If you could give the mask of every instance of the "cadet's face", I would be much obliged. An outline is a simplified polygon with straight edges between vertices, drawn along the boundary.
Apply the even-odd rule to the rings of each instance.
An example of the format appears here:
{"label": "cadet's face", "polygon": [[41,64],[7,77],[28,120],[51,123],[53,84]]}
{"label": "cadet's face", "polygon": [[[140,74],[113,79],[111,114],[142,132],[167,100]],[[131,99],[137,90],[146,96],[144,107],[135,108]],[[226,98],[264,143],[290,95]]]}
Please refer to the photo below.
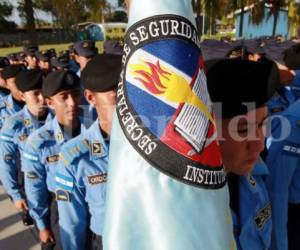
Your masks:
{"label": "cadet's face", "polygon": [[0,69],[0,87],[2,87],[7,88],[5,80],[1,77],[1,71],[3,71],[3,69]]}
{"label": "cadet's face", "polygon": [[95,107],[99,118],[103,116],[102,114],[105,114],[109,121],[111,121],[112,116],[116,103],[116,91],[114,90],[110,90],[112,91],[102,92],[96,92],[94,93],[95,103]]}
{"label": "cadet's face", "polygon": [[265,122],[267,115],[267,107],[262,107],[249,112],[247,114],[244,118],[236,120],[238,117],[230,119],[226,119],[222,120],[221,130],[222,134],[218,133],[219,139],[224,165],[227,171],[239,175],[245,175],[250,173],[258,159],[261,151],[264,149],[264,128]]}
{"label": "cadet's face", "polygon": [[53,109],[54,109],[57,119],[62,125],[69,125],[74,121],[78,119],[79,111],[79,106],[81,103],[81,96],[80,87],[75,89],[62,91],[51,97],[47,99],[47,104]]}
{"label": "cadet's face", "polygon": [[37,60],[35,56],[26,56],[25,59],[28,65],[31,69],[33,69],[37,67]]}
{"label": "cadet's face", "polygon": [[47,109],[47,108],[44,96],[43,95],[41,89],[37,89],[35,90],[27,91],[23,93],[23,98],[26,103],[27,107],[32,115],[36,116],[40,116],[44,115]]}
{"label": "cadet's face", "polygon": [[6,82],[7,86],[11,93],[13,97],[17,100],[21,101],[22,99],[21,93],[16,86],[15,79],[16,78],[10,78],[6,80]]}

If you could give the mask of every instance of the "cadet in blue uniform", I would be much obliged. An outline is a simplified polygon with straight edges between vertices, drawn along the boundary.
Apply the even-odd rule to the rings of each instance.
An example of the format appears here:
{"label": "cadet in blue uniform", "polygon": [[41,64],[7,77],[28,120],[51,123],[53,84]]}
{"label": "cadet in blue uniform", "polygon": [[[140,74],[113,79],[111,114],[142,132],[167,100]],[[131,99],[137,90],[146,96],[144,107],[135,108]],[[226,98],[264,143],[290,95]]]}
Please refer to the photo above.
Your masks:
{"label": "cadet in blue uniform", "polygon": [[9,62],[7,58],[3,57],[0,57],[0,101],[1,101],[3,97],[7,96],[9,93],[9,91],[7,87],[4,79],[2,78],[1,73],[6,66],[9,66]]}
{"label": "cadet in blue uniform", "polygon": [[[95,57],[88,63],[81,76],[84,84],[86,98],[97,109],[98,120],[85,132],[64,145],[61,152],[61,160],[57,168],[56,179],[57,186],[56,195],[58,201],[59,213],[59,222],[61,230],[61,237],[64,249],[83,249],[102,250],[102,234],[104,219],[105,199],[109,141],[109,136],[111,129],[112,116],[115,105],[116,88],[121,68],[121,56],[108,54],[103,54]],[[91,240],[89,240],[88,228],[92,233]]]}
{"label": "cadet in blue uniform", "polygon": [[22,163],[25,174],[25,189],[31,216],[33,217],[39,230],[40,239],[42,243],[56,243],[55,249],[61,249],[61,244],[59,238],[57,204],[55,201],[55,173],[61,147],[69,139],[78,135],[84,130],[84,126],[78,114],[81,100],[80,89],[80,81],[77,75],[70,71],[61,70],[59,71],[51,72],[45,79],[43,83],[42,91],[46,99],[48,106],[55,111],[55,118],[30,135],[26,143],[22,159]]}
{"label": "cadet in blue uniform", "polygon": [[[260,152],[264,149],[264,138],[263,129],[265,120],[267,116],[267,110],[266,103],[272,94],[271,80],[271,72],[278,70],[275,64],[267,61],[261,62],[255,62],[244,60],[227,60],[215,61],[207,70],[207,79],[208,89],[212,100],[215,104],[216,112],[216,119],[218,130],[218,134],[224,166],[228,172],[228,179],[230,198],[230,204],[232,215],[237,248],[245,250],[258,250],[269,249],[271,242],[271,232],[272,228],[271,215],[271,207],[266,188],[264,184],[263,179],[268,172],[266,166],[259,161]],[[233,101],[232,97],[232,92],[236,93]],[[248,108],[245,103],[252,103]]]}
{"label": "cadet in blue uniform", "polygon": [[24,70],[23,66],[17,65],[10,65],[6,67],[5,67],[1,73],[2,77],[5,81],[7,86],[10,91],[10,94],[2,99],[2,101],[0,101],[0,129],[1,129],[6,118],[13,115],[22,109],[24,105],[24,103],[22,99],[21,94],[17,88],[15,82],[16,77],[18,73]]}
{"label": "cadet in blue uniform", "polygon": [[52,54],[50,50],[46,50],[44,51],[37,51],[35,54],[38,61],[38,67],[46,74],[47,74],[52,71],[51,67],[51,63],[50,62]]}
{"label": "cadet in blue uniform", "polygon": [[[23,176],[21,173],[21,169],[20,156],[23,151],[25,142],[30,133],[31,133],[36,129],[43,125],[48,113],[44,97],[41,92],[43,77],[43,72],[40,70],[28,70],[30,71],[25,71],[18,74],[16,80],[16,86],[21,92],[26,105],[23,109],[11,117],[7,118],[2,129],[0,139],[0,176],[5,189],[12,199],[17,209],[26,212],[28,209],[27,203],[24,196],[23,183]],[[28,224],[27,213],[24,213],[23,220],[24,224]]]}
{"label": "cadet in blue uniform", "polygon": [[33,46],[29,45],[31,46],[25,46],[23,49],[23,51],[25,55],[25,60],[27,67],[27,69],[34,69],[38,67],[36,55],[37,50],[38,52],[38,48],[37,46]]}
{"label": "cadet in blue uniform", "polygon": [[[298,100],[281,114],[289,123],[285,124],[274,120],[274,127],[272,133],[272,138],[278,138],[285,134],[285,139],[278,141],[272,140],[269,150],[266,164],[267,163],[270,173],[266,182],[272,203],[274,228],[273,233],[273,244],[272,249],[284,250],[287,249],[292,250],[299,249],[300,245],[299,235],[300,225],[300,183],[299,179],[300,175],[300,165],[299,161],[300,151],[300,145],[299,141],[300,135],[300,101]],[[288,67],[295,70],[300,69],[300,46],[298,45],[285,52],[285,61]],[[298,71],[292,87],[297,87],[297,82],[299,75]],[[300,90],[293,90],[294,94]]]}

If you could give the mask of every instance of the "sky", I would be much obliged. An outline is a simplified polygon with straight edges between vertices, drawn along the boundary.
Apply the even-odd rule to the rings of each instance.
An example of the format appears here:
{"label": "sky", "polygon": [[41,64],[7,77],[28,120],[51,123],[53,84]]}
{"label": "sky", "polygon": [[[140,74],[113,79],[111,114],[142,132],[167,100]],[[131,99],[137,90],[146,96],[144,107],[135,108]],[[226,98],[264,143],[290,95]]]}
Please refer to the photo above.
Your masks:
{"label": "sky", "polygon": [[[35,11],[35,17],[38,19],[44,20],[51,23],[52,19],[51,15],[45,12],[41,11]],[[8,19],[13,21],[18,25],[20,25],[22,22],[19,16],[19,14],[16,8],[15,8],[12,15],[12,16]],[[0,2],[7,2],[11,4],[16,7],[18,2],[18,0],[0,0]],[[107,0],[114,6],[118,5],[117,4],[117,0]]]}

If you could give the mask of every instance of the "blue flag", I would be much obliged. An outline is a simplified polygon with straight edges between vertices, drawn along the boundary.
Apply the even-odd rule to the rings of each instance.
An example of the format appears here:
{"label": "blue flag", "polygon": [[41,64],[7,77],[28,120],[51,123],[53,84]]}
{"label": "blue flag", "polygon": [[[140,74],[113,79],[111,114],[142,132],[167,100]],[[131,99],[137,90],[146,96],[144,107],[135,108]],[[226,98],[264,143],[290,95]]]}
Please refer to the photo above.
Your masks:
{"label": "blue flag", "polygon": [[235,249],[229,204],[229,198],[225,174],[218,144],[216,140],[216,132],[212,105],[207,91],[205,74],[200,47],[200,40],[196,29],[190,0],[132,0],[130,5],[129,24],[125,39],[123,62],[123,69],[117,92],[117,108],[111,136],[107,196],[107,206],[103,242],[105,250],[199,250],[203,249],[216,250]]}

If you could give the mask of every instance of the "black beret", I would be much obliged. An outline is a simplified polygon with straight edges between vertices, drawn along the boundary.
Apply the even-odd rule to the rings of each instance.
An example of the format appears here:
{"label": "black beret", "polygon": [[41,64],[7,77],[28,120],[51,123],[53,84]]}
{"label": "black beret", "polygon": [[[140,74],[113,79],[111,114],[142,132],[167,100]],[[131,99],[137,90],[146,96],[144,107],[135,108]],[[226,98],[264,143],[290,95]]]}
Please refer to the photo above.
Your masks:
{"label": "black beret", "polygon": [[[207,83],[208,89],[212,102],[222,104],[222,110],[216,110],[216,116],[221,116],[217,112],[221,112],[222,118],[231,118],[238,115],[243,115],[250,111],[251,108],[258,108],[265,105],[265,104],[274,94],[276,86],[279,85],[279,72],[277,66],[273,61],[265,60],[261,62],[256,62],[244,60],[237,60],[224,59],[220,60],[215,60],[213,65],[210,64],[209,68],[207,70]],[[251,103],[250,107],[246,107],[245,103]]]}
{"label": "black beret", "polygon": [[16,75],[16,85],[19,90],[23,92],[29,91],[31,90],[40,89],[42,88],[43,78],[43,71],[39,69],[31,69],[33,70],[22,71]]}
{"label": "black beret", "polygon": [[37,59],[41,61],[50,61],[51,57],[51,53],[50,50],[45,50],[43,51],[36,51],[35,54]]}
{"label": "black beret", "polygon": [[36,51],[38,51],[38,46],[26,46],[23,48],[23,52],[27,55],[25,56],[35,56]]}
{"label": "black beret", "polygon": [[77,54],[84,57],[90,57],[94,56],[98,54],[98,50],[95,46],[95,42],[90,40],[87,40],[83,41],[79,41],[74,44],[74,48],[76,53]]}
{"label": "black beret", "polygon": [[48,74],[46,78],[44,80],[42,88],[42,91],[45,97],[50,97],[64,90],[68,90],[73,89],[80,88],[80,80],[79,78],[74,72],[65,70],[58,70]]}
{"label": "black beret", "polygon": [[9,65],[9,62],[7,58],[5,57],[0,57],[0,68],[4,68]]}
{"label": "black beret", "polygon": [[64,68],[68,68],[69,66],[70,60],[69,56],[58,56],[60,57],[55,57],[51,58],[51,64],[55,67]]}
{"label": "black beret", "polygon": [[88,89],[94,92],[103,92],[111,90],[116,88],[117,86],[120,75],[122,63],[122,58],[120,55],[103,54],[95,56],[92,60],[90,60],[87,64],[81,74],[81,82],[85,89]]}
{"label": "black beret", "polygon": [[5,67],[1,73],[3,79],[5,79],[5,80],[16,76],[20,71],[24,70],[24,66],[22,65],[10,65],[6,67]]}
{"label": "black beret", "polygon": [[284,56],[284,61],[286,66],[290,69],[299,70],[300,68],[300,44],[297,44],[292,47],[286,50],[285,49]]}
{"label": "black beret", "polygon": [[123,42],[114,40],[109,40],[104,43],[104,53],[109,54],[122,55],[123,53],[123,49],[124,45]]}

